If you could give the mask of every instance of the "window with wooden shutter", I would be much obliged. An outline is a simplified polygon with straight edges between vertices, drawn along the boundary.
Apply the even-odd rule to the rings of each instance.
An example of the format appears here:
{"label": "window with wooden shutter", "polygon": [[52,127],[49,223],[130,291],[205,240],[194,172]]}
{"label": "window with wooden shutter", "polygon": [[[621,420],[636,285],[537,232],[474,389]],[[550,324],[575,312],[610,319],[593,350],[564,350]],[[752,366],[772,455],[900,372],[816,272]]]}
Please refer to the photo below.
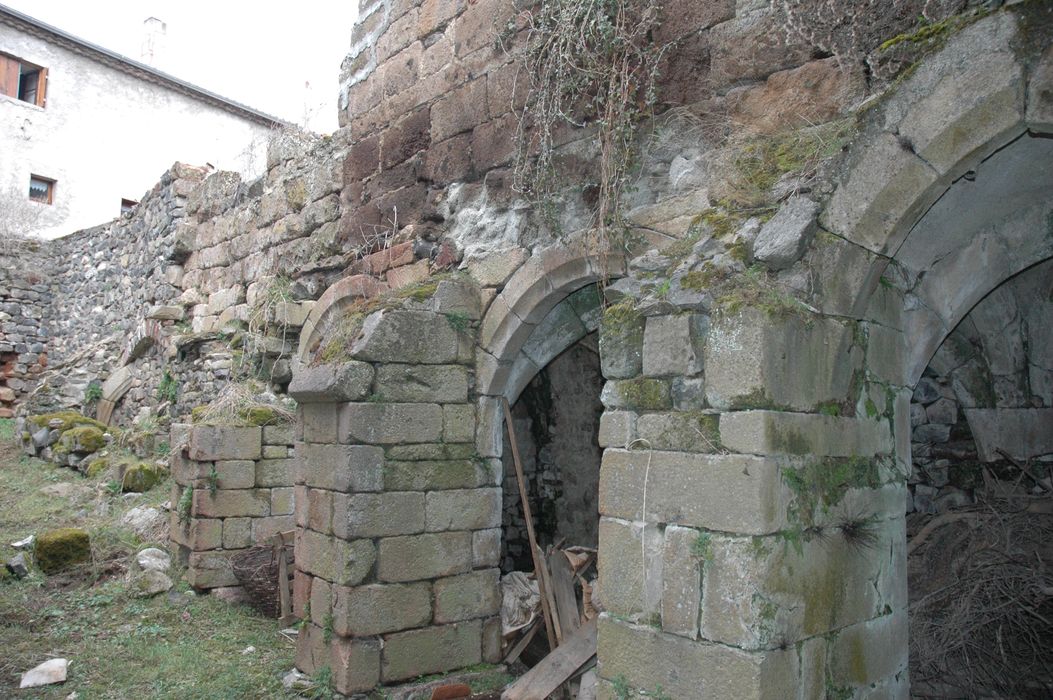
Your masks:
{"label": "window with wooden shutter", "polygon": [[0,54],[0,93],[8,96],[44,108],[46,99],[47,69],[21,60],[12,56]]}
{"label": "window with wooden shutter", "polygon": [[13,98],[17,98],[19,88],[20,72],[20,63],[16,60],[7,56],[0,55],[0,93]]}

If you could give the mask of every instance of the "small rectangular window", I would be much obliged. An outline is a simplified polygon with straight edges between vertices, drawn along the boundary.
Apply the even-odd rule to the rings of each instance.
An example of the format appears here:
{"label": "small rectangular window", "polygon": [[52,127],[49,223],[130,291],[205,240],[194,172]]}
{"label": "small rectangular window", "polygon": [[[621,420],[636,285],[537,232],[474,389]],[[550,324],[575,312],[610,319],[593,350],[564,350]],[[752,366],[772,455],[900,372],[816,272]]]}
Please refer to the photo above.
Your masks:
{"label": "small rectangular window", "polygon": [[42,107],[45,107],[45,98],[48,69],[28,63],[10,55],[0,54],[0,93],[19,100]]}
{"label": "small rectangular window", "polygon": [[46,204],[53,204],[54,192],[55,181],[51,179],[35,175],[32,175],[30,179],[29,196],[30,200]]}
{"label": "small rectangular window", "polygon": [[131,211],[138,205],[137,201],[121,198],[121,214],[123,214]]}

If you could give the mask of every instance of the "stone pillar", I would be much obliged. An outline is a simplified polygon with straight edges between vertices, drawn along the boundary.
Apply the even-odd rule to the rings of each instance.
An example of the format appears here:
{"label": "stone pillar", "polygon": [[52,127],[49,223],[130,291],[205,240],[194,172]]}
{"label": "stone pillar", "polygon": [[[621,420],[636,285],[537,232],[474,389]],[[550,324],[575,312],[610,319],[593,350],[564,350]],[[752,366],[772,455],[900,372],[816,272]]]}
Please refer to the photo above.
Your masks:
{"label": "stone pillar", "polygon": [[607,309],[601,330],[601,353],[607,378],[600,442],[606,448],[601,473],[600,579],[605,610],[599,625],[600,697],[616,698],[618,686],[677,697],[814,698],[837,690],[844,697],[877,689],[888,697],[905,697],[907,634],[903,473],[891,429],[904,409],[895,387],[871,379],[864,362],[867,337],[854,323],[794,313],[774,314],[753,310],[642,316],[625,302]]}
{"label": "stone pillar", "polygon": [[[475,448],[475,407],[470,398],[477,303],[450,307],[441,282],[429,310],[385,310],[369,315],[347,351],[351,359],[340,364],[301,368],[289,389],[301,404],[297,450],[296,520],[298,529],[294,601],[296,612],[309,620],[297,640],[297,667],[310,674],[329,667],[336,691],[349,694],[423,675],[498,660],[500,640],[498,570],[501,519],[500,462],[478,458]],[[430,306],[416,299],[417,308]]]}
{"label": "stone pillar", "polygon": [[293,502],[292,450],[294,429],[291,425],[251,427],[199,426],[175,425],[172,430],[172,445],[186,445],[172,453],[171,462],[173,478],[170,535],[176,554],[187,566],[187,580],[196,589],[207,589],[239,585],[231,567],[231,557],[248,548],[271,543],[274,534],[294,529]]}

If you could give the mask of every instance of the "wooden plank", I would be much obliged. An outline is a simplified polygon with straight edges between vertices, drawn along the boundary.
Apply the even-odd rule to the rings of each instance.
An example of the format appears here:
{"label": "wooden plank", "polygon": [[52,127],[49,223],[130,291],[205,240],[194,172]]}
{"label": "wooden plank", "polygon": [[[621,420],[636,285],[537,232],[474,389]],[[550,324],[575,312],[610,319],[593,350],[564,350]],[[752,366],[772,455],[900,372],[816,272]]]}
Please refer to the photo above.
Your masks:
{"label": "wooden plank", "polygon": [[580,627],[581,617],[578,607],[574,587],[574,574],[570,563],[562,551],[557,549],[552,552],[548,559],[549,572],[552,585],[552,593],[555,603],[556,615],[564,638],[570,635]]}
{"label": "wooden plank", "polygon": [[552,652],[505,690],[501,696],[502,700],[544,700],[591,659],[595,656],[597,648],[597,620],[590,620],[573,634],[568,636],[560,647]]}
{"label": "wooden plank", "polygon": [[547,608],[550,614],[550,618],[556,639],[557,646],[563,643],[564,636],[561,624],[558,616],[556,612],[556,607],[549,570],[546,562],[547,560],[543,550],[538,546],[536,549],[537,558],[540,563],[540,575],[544,585],[540,589],[544,597],[542,598],[543,606],[547,604]]}
{"label": "wooden plank", "polygon": [[528,540],[532,555],[535,577],[538,582],[543,617],[550,649],[555,649],[557,645],[557,639],[553,625],[553,611],[548,605],[546,593],[543,561],[538,556],[538,550],[522,465],[509,404],[506,398],[502,398],[503,409],[505,418],[505,424],[513,454],[513,459],[525,522],[527,528]]}
{"label": "wooden plank", "polygon": [[525,630],[524,629],[519,639],[506,656],[502,663],[506,664],[510,664],[516,661],[529,644],[542,625],[538,624],[537,617]]}
{"label": "wooden plank", "polygon": [[17,98],[18,92],[20,73],[20,63],[13,59],[0,55],[0,94],[4,94],[10,97]]}

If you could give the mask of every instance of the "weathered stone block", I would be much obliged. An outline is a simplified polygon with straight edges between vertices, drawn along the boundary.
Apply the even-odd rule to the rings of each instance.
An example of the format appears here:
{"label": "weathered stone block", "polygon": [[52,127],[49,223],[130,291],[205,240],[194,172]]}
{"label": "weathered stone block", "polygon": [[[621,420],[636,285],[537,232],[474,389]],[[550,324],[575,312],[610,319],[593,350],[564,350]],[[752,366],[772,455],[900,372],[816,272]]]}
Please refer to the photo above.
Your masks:
{"label": "weathered stone block", "polygon": [[736,314],[722,314],[715,317],[707,340],[705,354],[707,401],[715,408],[724,409],[789,407],[798,410],[811,411],[823,403],[843,400],[848,395],[853,376],[862,365],[862,349],[857,345],[850,326],[831,319],[804,319],[795,314],[777,318],[756,310],[746,310]]}
{"label": "weathered stone block", "polygon": [[703,348],[709,320],[705,316],[693,314],[681,314],[670,316],[655,316],[647,318],[644,332],[642,369],[645,376],[681,376],[697,374],[702,370]]}
{"label": "weathered stone block", "polygon": [[1046,134],[1053,133],[1053,47],[1047,48],[1038,64],[1034,69],[1028,89],[1027,119],[1029,128],[1033,131]]}
{"label": "weathered stone block", "polygon": [[433,627],[385,636],[382,658],[382,678],[385,683],[415,677],[422,674],[437,673],[480,663],[482,642],[482,621],[475,620],[437,627]]}
{"label": "weathered stone block", "polygon": [[474,404],[448,404],[443,406],[443,440],[450,443],[469,442],[475,439],[476,413]]}
{"label": "weathered stone block", "polygon": [[297,370],[289,387],[289,394],[300,403],[338,402],[359,400],[369,395],[374,375],[373,367],[369,363],[352,361],[336,365],[325,365],[314,367],[302,367]]}
{"label": "weathered stone block", "polygon": [[381,647],[375,640],[347,639],[338,637],[332,640],[330,651],[330,666],[333,686],[336,691],[347,696],[371,690],[380,684]]}
{"label": "weathered stone block", "polygon": [[617,411],[607,410],[601,416],[600,425],[598,435],[598,443],[600,447],[614,447],[627,448],[630,443],[636,439],[636,414],[628,411]]}
{"label": "weathered stone block", "polygon": [[383,487],[383,469],[384,457],[382,448],[362,445],[324,445],[308,443],[303,443],[298,447],[297,458],[300,463],[300,472],[307,486],[341,492],[363,492],[380,491]]}
{"label": "weathered stone block", "polygon": [[601,597],[605,609],[620,616],[641,616],[649,620],[660,613],[662,604],[663,539],[661,530],[655,525],[602,517],[599,526],[599,548],[602,555],[598,560],[598,573],[602,584]]}
{"label": "weathered stone block", "polygon": [[875,520],[869,526],[877,539],[873,547],[862,550],[844,538],[837,525],[829,526],[822,540],[799,534],[796,540],[777,537],[752,540],[713,535],[710,540],[711,559],[706,563],[703,593],[701,633],[704,638],[748,649],[768,647],[792,630],[796,640],[827,633],[881,615],[886,605],[899,610],[905,603],[894,580],[900,575],[905,557],[905,534],[901,515],[899,521]]}
{"label": "weathered stone block", "polygon": [[538,367],[545,367],[549,362],[575,342],[585,336],[587,332],[577,313],[568,298],[554,307],[541,321],[522,348],[522,352]]}
{"label": "weathered stone block", "polygon": [[645,319],[626,302],[610,307],[601,320],[599,335],[601,370],[604,377],[610,379],[623,379],[637,376],[642,371]]}
{"label": "weathered stone block", "polygon": [[501,488],[475,488],[477,489],[433,491],[427,494],[426,505],[426,525],[429,532],[452,530],[477,530],[497,527],[501,524],[502,500]]}
{"label": "weathered stone block", "polygon": [[259,545],[271,544],[275,535],[280,533],[293,531],[295,527],[294,517],[291,515],[285,515],[275,516],[273,515],[269,517],[252,519],[252,531],[253,543]]}
{"label": "weathered stone block", "polygon": [[292,487],[284,487],[271,489],[271,514],[275,516],[284,515],[291,515],[294,513],[295,495],[295,489]]}
{"label": "weathered stone block", "polygon": [[501,609],[501,596],[498,584],[500,573],[499,569],[489,569],[452,577],[439,579],[434,582],[434,592],[435,604],[434,621],[439,624],[496,615]]}
{"label": "weathered stone block", "polygon": [[333,597],[333,585],[323,579],[316,578],[312,584],[310,600],[310,620],[316,625],[324,627],[328,619],[332,615]]}
{"label": "weathered stone block", "polygon": [[498,565],[500,561],[502,538],[502,529],[497,528],[486,530],[480,530],[472,533],[473,547],[473,568],[493,567]]}
{"label": "weathered stone block", "polygon": [[200,461],[229,460],[258,460],[262,454],[262,430],[257,427],[197,426],[190,432],[188,452],[190,459]]}
{"label": "weathered stone block", "polygon": [[671,408],[670,385],[669,380],[652,378],[639,378],[635,379],[613,380],[606,382],[601,393],[601,400],[607,409],[617,409],[621,408],[638,411],[661,410],[667,410]]}
{"label": "weathered stone block", "polygon": [[332,534],[333,528],[333,499],[336,494],[332,491],[314,488],[308,488],[306,492],[306,519],[305,526],[317,532],[324,534]]}
{"label": "weathered stone block", "polygon": [[718,644],[702,643],[657,631],[650,627],[623,622],[604,614],[599,619],[597,656],[605,661],[600,668],[600,676],[609,682],[617,679],[633,688],[650,689],[661,687],[662,692],[674,698],[737,698],[755,700],[783,700],[796,696],[795,687],[797,671],[794,649],[750,652]]}
{"label": "weathered stone block", "polygon": [[892,452],[893,448],[892,438],[887,421],[856,418],[842,418],[828,415],[769,411],[742,411],[722,414],[720,421],[720,434],[723,445],[732,451],[752,454],[777,455],[857,456],[866,457]]}
{"label": "weathered stone block", "polygon": [[444,533],[385,538],[379,541],[377,577],[382,582],[400,582],[421,580],[464,573],[470,570],[472,565],[472,535],[468,532],[450,532]]}
{"label": "weathered stone block", "polygon": [[263,440],[264,446],[290,446],[294,444],[296,440],[295,435],[295,427],[290,425],[276,425],[272,426],[263,426]]}
{"label": "weathered stone block", "polygon": [[[239,549],[249,547],[253,545],[252,538],[252,518],[227,518],[222,521],[222,546],[226,549]],[[218,523],[221,521],[213,521]]]}
{"label": "weathered stone block", "polygon": [[773,270],[781,270],[792,266],[804,253],[818,229],[817,216],[820,205],[805,196],[793,196],[783,203],[775,215],[764,224],[754,243],[753,257]]}
{"label": "weathered stone block", "polygon": [[[709,455],[654,451],[628,451],[609,448],[604,453],[600,474],[599,508],[601,514],[630,520],[672,524],[745,534],[765,534],[780,529],[785,522],[785,498],[778,465],[774,459],[742,455]],[[645,480],[647,494],[646,513],[643,501]]]}
{"label": "weathered stone block", "polygon": [[429,582],[410,584],[373,584],[356,587],[334,586],[333,629],[336,634],[342,636],[369,636],[424,626],[430,622],[432,617],[432,590]]}
{"label": "weathered stone block", "polygon": [[202,517],[222,518],[243,516],[248,517],[263,517],[268,515],[270,511],[270,490],[258,489],[230,490],[218,490],[213,496],[208,490],[196,489],[193,498],[193,506],[195,515]]}
{"label": "weathered stone block", "polygon": [[383,537],[421,533],[425,528],[425,494],[415,492],[385,492],[374,494],[335,494],[333,498],[333,531],[336,536],[346,539]]}
{"label": "weathered stone block", "polygon": [[339,436],[341,442],[384,444],[434,442],[441,440],[443,425],[443,415],[441,406],[433,404],[391,403],[348,403],[341,412],[339,419]]}
{"label": "weathered stone block", "polygon": [[467,400],[468,386],[467,368],[457,365],[427,365],[385,364],[377,369],[376,393],[383,397],[385,401],[400,402],[428,402],[433,403],[462,402]]}
{"label": "weathered stone block", "polygon": [[714,453],[720,451],[721,437],[719,426],[720,417],[716,414],[692,411],[684,412],[649,413],[639,416],[636,422],[636,437],[645,441],[650,448],[658,450],[675,450],[693,452]]}
{"label": "weathered stone block", "polygon": [[395,491],[424,491],[473,488],[493,484],[495,480],[483,464],[470,459],[458,460],[430,461],[389,461],[384,468],[384,489]]}
{"label": "weathered stone block", "polygon": [[361,334],[352,346],[351,352],[357,359],[377,362],[421,364],[451,364],[467,359],[461,349],[461,338],[445,316],[429,312],[409,311],[384,311],[371,314],[364,323]]}
{"label": "weathered stone block", "polygon": [[309,403],[299,406],[300,420],[303,440],[309,443],[335,443],[337,439],[337,427],[340,404],[322,403]]}
{"label": "weathered stone block", "polygon": [[296,555],[297,566],[303,571],[341,585],[355,585],[361,582],[371,570],[376,556],[376,551],[373,543],[367,540],[358,540],[350,542],[307,530],[297,533],[296,546]]}
{"label": "weathered stone block", "polygon": [[664,631],[694,639],[698,638],[701,610],[703,568],[709,556],[709,535],[696,530],[671,525],[665,529],[664,537],[662,575],[662,627]]}
{"label": "weathered stone block", "polygon": [[263,459],[255,463],[255,486],[260,487],[280,487],[293,485],[293,459]]}
{"label": "weathered stone block", "polygon": [[187,581],[193,588],[201,589],[240,585],[233,572],[230,561],[230,552],[191,552],[188,561],[188,567],[186,575]]}
{"label": "weathered stone block", "polygon": [[839,631],[830,646],[829,672],[833,683],[838,686],[868,687],[890,678],[897,673],[906,672],[908,643],[908,622],[906,610],[899,611],[851,626]]}
{"label": "weathered stone block", "polygon": [[193,517],[187,525],[179,523],[177,514],[173,510],[170,522],[170,536],[173,541],[186,546],[195,551],[218,549],[222,546],[222,530],[223,520]]}

